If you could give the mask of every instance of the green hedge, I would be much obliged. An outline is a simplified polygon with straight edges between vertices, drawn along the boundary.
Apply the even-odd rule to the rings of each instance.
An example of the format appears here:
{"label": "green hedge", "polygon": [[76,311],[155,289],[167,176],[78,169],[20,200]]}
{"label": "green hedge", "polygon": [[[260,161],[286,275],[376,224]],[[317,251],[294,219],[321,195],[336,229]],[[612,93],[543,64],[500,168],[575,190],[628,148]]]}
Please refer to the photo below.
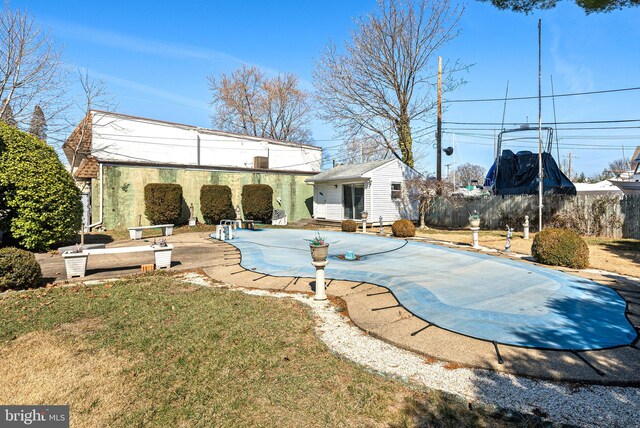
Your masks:
{"label": "green hedge", "polygon": [[531,248],[532,254],[535,260],[544,264],[569,267],[579,269],[587,268],[589,265],[589,251],[588,246],[582,237],[574,231],[567,229],[552,228],[541,231],[536,234]]}
{"label": "green hedge", "polygon": [[163,224],[177,224],[181,223],[182,217],[182,188],[179,184],[161,183],[149,183],[144,187],[145,209],[145,216],[152,225]]}
{"label": "green hedge", "polygon": [[246,219],[267,223],[271,220],[273,211],[273,190],[269,185],[259,184],[243,185],[241,198],[244,217]]}
{"label": "green hedge", "polygon": [[232,201],[232,192],[229,186],[223,185],[205,185],[201,187],[200,198],[201,211],[205,222],[209,224],[217,224],[224,219],[236,219],[236,213]]}
{"label": "green hedge", "polygon": [[40,286],[42,278],[41,269],[34,255],[27,251],[16,248],[11,247],[0,249],[0,292],[10,289],[23,289]]}
{"label": "green hedge", "polygon": [[81,200],[81,194],[70,174],[59,159],[54,149],[42,141],[15,128],[0,123],[0,209],[5,212],[0,214],[0,229],[8,231],[19,246],[35,251],[46,250],[54,244],[74,238],[81,227],[83,210]]}

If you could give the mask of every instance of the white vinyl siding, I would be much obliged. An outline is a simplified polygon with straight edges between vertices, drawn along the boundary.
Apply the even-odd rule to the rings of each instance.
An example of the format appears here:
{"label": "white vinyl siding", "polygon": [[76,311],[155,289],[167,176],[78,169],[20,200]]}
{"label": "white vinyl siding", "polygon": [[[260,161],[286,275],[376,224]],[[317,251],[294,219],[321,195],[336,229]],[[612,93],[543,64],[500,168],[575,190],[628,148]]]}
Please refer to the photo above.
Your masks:
{"label": "white vinyl siding", "polygon": [[[368,214],[368,221],[375,223],[379,222],[379,217],[383,216],[383,222],[387,224],[399,219],[404,218],[415,220],[418,216],[417,211],[408,200],[405,180],[413,177],[417,173],[395,159],[364,174],[360,183],[364,180],[365,210]],[[344,220],[343,195],[343,184],[354,184],[353,180],[340,182],[318,184],[314,187],[326,186],[327,201],[326,220]],[[400,199],[392,200],[392,183],[400,184]]]}
{"label": "white vinyl siding", "polygon": [[92,153],[100,162],[129,162],[158,164],[253,169],[256,157],[268,158],[269,170],[320,172],[322,149],[308,146],[280,142],[204,129],[186,125],[173,124],[154,120],[101,112],[94,112],[92,126]]}

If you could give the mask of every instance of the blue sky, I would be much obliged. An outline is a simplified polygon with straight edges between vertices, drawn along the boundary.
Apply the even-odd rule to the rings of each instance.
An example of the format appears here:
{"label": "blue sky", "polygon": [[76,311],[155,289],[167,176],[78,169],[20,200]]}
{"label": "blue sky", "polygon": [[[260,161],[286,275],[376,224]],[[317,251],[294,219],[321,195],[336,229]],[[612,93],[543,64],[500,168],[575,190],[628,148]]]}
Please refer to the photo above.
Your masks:
{"label": "blue sky", "polygon": [[[338,0],[298,1],[114,1],[106,2],[26,0],[10,2],[13,8],[26,8],[42,26],[49,29],[63,52],[65,62],[74,67],[88,68],[91,75],[102,78],[117,101],[119,112],[146,117],[210,127],[210,94],[205,76],[234,70],[244,63],[258,66],[271,73],[290,72],[297,74],[305,88],[311,90],[313,64],[329,40],[341,44],[353,27],[352,18],[375,8],[375,1],[342,1]],[[601,14],[587,15],[573,4],[563,3],[554,10],[525,15],[496,10],[490,4],[470,1],[461,22],[461,34],[440,53],[444,58],[474,64],[464,76],[468,83],[444,97],[449,100],[495,98],[504,97],[507,80],[511,97],[537,95],[537,20],[542,17],[542,40],[543,94],[551,94],[550,79],[552,75],[556,94],[634,87],[640,87],[640,8]],[[558,131],[561,159],[571,151],[575,155],[574,170],[589,174],[601,171],[609,161],[622,157],[623,145],[628,157],[640,142],[640,90],[610,94],[559,98],[555,102],[557,122],[580,122],[600,120],[639,120],[634,122],[599,125],[563,125],[567,128],[628,126],[624,129],[589,130],[562,129]],[[444,145],[455,144],[456,154],[443,163],[473,162],[488,167],[493,158],[493,127],[445,124]],[[447,104],[444,122],[502,122],[503,102]],[[507,102],[505,122],[537,124],[537,100]],[[423,171],[435,171],[433,136],[428,134],[417,138],[416,147],[424,155],[419,165]],[[333,147],[340,143],[328,125],[314,120],[313,135],[317,145]],[[543,102],[543,121],[554,121],[551,98]]]}

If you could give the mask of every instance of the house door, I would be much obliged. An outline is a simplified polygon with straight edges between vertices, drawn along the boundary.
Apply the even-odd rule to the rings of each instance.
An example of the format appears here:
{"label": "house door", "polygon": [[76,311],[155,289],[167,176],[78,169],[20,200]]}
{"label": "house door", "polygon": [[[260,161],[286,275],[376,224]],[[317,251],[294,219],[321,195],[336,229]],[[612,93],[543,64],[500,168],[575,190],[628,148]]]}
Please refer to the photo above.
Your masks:
{"label": "house door", "polygon": [[356,220],[361,218],[361,215],[364,210],[364,184],[354,184],[352,185],[343,185],[343,207],[344,211],[343,216],[344,219],[352,219]]}
{"label": "house door", "polygon": [[314,218],[320,218],[325,219],[327,211],[326,203],[327,199],[326,193],[327,193],[327,185],[315,185],[316,193],[315,202],[316,200]]}

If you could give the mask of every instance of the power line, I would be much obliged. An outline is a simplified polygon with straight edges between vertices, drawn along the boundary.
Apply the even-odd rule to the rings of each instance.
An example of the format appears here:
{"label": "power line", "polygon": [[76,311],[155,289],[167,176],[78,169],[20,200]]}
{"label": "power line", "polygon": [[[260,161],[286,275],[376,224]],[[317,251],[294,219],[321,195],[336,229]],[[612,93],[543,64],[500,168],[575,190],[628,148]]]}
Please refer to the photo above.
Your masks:
{"label": "power line", "polygon": [[[552,122],[543,122],[542,125],[560,125],[583,124],[598,124],[619,123],[623,123],[640,122],[640,119],[621,119],[619,120],[605,120],[583,121]],[[502,126],[502,123],[490,122],[443,122],[443,124],[456,125],[494,126]],[[504,123],[504,125],[510,125],[517,126],[522,125],[522,122],[511,122],[509,123]],[[537,128],[528,128],[531,130],[537,130]]]}
{"label": "power line", "polygon": [[[553,95],[545,95],[540,98],[551,98],[566,97],[588,95],[622,92],[640,90],[640,87],[632,87],[626,88],[605,90],[582,92],[569,93]],[[443,103],[454,103],[477,102],[489,102],[523,100],[527,100],[538,99],[538,96],[527,96],[525,97],[497,98],[475,99],[471,99],[443,100]]]}

